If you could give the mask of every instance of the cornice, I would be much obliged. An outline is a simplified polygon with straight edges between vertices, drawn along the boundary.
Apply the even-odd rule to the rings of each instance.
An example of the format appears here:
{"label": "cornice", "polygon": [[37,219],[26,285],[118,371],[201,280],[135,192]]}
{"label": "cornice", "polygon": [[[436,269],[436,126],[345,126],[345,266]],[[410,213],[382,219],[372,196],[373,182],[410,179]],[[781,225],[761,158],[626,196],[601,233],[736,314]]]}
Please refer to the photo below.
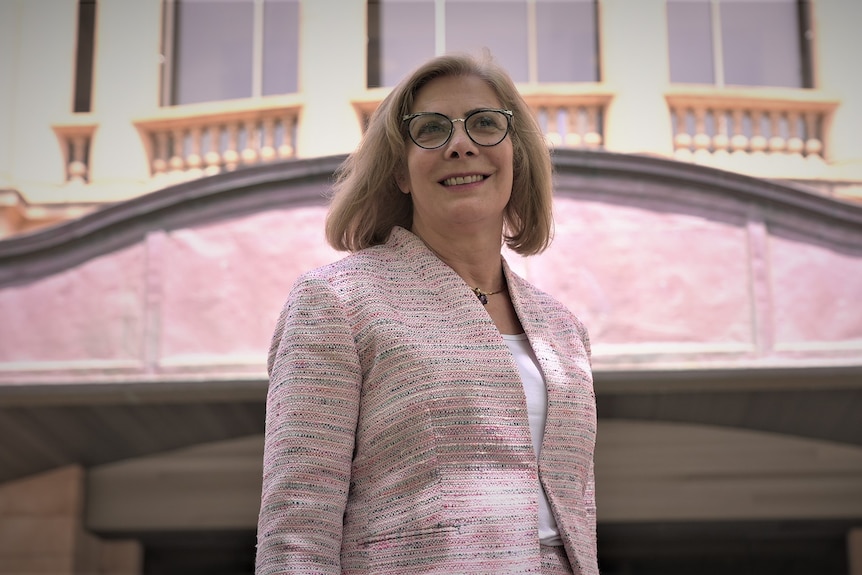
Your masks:
{"label": "cornice", "polygon": [[229,218],[269,209],[305,205],[324,205],[324,193],[336,169],[344,159],[344,155],[262,164],[174,185],[127,201],[115,203],[75,220],[0,241],[0,286],[25,283],[143,240],[148,232],[155,230],[171,230]]}
{"label": "cornice", "polygon": [[[152,230],[169,230],[232,218],[245,214],[300,205],[324,205],[326,193],[335,171],[346,156],[339,155],[263,164],[181,183],[131,200],[110,205],[80,218],[52,227],[0,241],[0,287],[27,283],[143,240]],[[558,196],[576,198],[586,193],[601,200],[635,204],[650,199],[661,203],[662,209],[681,209],[695,205],[710,214],[731,208],[740,214],[756,211],[775,221],[791,219],[797,230],[814,241],[826,238],[831,245],[862,251],[862,206],[816,194],[799,185],[760,179],[722,170],[655,157],[597,151],[560,149],[554,151],[553,157]]]}

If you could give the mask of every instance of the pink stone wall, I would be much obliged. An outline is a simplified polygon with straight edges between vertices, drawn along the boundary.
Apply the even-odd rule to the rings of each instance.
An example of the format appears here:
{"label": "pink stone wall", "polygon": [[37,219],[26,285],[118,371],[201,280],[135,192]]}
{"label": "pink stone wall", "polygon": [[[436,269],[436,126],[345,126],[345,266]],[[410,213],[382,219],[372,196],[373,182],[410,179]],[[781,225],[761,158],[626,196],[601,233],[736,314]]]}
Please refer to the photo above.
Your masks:
{"label": "pink stone wall", "polygon": [[[590,328],[596,369],[717,368],[762,365],[791,367],[808,362],[858,362],[862,359],[862,254],[862,250],[819,240],[816,236],[773,228],[737,209],[737,214],[703,209],[666,209],[586,197],[561,196],[556,203],[556,239],[546,254],[526,259],[507,254],[515,270],[565,302]],[[251,376],[264,378],[265,360],[274,323],[295,278],[304,271],[343,256],[327,247],[323,237],[323,206],[274,209],[182,229],[153,231],[141,242],[25,285],[0,288],[0,383],[105,379]]]}
{"label": "pink stone wall", "polygon": [[550,249],[529,264],[530,275],[537,284],[559,297],[588,324],[593,340],[605,344],[656,343],[750,343],[752,338],[749,263],[746,228],[686,214],[650,212],[640,208],[561,198],[556,205],[556,238]]}
{"label": "pink stone wall", "polygon": [[293,280],[303,271],[341,256],[323,241],[322,225],[324,210],[318,207],[264,212],[204,226],[173,231],[154,231],[140,244],[102,256],[30,284],[0,289],[0,382],[30,381],[34,378],[119,377],[145,373],[156,377],[178,372],[203,374],[230,371],[262,375],[271,333]]}
{"label": "pink stone wall", "polygon": [[26,285],[2,288],[0,295],[0,362],[58,362],[79,360],[117,362],[138,360],[141,355],[145,326],[145,274],[146,254],[144,245],[136,245]]}

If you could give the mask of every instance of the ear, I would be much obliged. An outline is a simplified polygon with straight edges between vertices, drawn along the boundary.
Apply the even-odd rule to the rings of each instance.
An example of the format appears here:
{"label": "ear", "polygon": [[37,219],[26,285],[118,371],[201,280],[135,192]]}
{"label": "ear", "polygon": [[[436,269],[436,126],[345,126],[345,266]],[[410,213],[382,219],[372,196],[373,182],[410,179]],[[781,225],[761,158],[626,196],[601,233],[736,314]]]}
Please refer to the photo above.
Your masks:
{"label": "ear", "polygon": [[410,193],[409,184],[409,179],[406,173],[402,170],[398,170],[395,175],[395,180],[397,185],[401,192],[407,195],[411,194]]}

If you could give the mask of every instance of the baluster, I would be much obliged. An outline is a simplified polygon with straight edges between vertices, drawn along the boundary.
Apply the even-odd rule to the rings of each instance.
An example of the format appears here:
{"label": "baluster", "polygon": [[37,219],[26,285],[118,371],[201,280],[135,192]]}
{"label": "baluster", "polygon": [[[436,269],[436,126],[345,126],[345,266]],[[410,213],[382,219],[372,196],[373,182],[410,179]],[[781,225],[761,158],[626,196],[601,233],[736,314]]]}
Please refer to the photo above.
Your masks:
{"label": "baluster", "polygon": [[227,126],[227,143],[226,148],[222,155],[223,157],[224,165],[226,170],[233,170],[237,168],[239,162],[238,141],[238,124],[235,122],[230,122]]}
{"label": "baluster", "polygon": [[580,125],[580,121],[582,108],[575,106],[570,106],[564,109],[566,130],[565,137],[565,143],[567,147],[577,148],[583,146],[583,132]]}
{"label": "baluster", "polygon": [[727,156],[730,145],[730,139],[729,134],[731,130],[728,124],[728,117],[729,111],[725,109],[717,109],[713,111],[715,122],[715,133],[712,139],[712,144],[714,151],[714,155],[719,156]]}
{"label": "baluster", "polygon": [[795,157],[801,158],[805,146],[804,141],[801,136],[799,127],[800,119],[799,113],[795,111],[788,112],[787,118],[788,124],[788,139],[786,143],[787,152]]}
{"label": "baluster", "polygon": [[276,151],[274,147],[275,135],[275,125],[273,117],[267,117],[262,120],[263,144],[260,150],[261,161],[265,162],[272,161],[276,156]]}
{"label": "baluster", "polygon": [[692,157],[692,136],[688,132],[687,118],[689,109],[681,106],[676,108],[672,111],[676,119],[676,131],[673,142],[674,144],[675,157],[680,160],[689,161]]}
{"label": "baluster", "polygon": [[584,145],[591,149],[602,147],[603,139],[599,122],[599,106],[593,105],[585,106],[586,118],[586,129],[583,138]]}
{"label": "baluster", "polygon": [[202,126],[198,125],[191,128],[190,133],[190,148],[189,153],[186,159],[187,166],[191,176],[198,177],[203,174],[203,161],[201,153]]}
{"label": "baluster", "polygon": [[786,147],[786,140],[781,133],[781,112],[773,110],[769,112],[770,128],[770,137],[768,141],[768,147],[770,152],[774,154],[779,154],[785,151]]}
{"label": "baluster", "polygon": [[711,139],[706,129],[706,119],[707,109],[704,107],[700,107],[694,110],[695,122],[695,133],[692,142],[694,149],[694,156],[703,159],[709,156],[709,148]]}
{"label": "baluster", "polygon": [[213,175],[219,173],[221,169],[220,141],[221,137],[221,125],[217,124],[212,124],[206,127],[207,132],[209,148],[204,157],[206,165],[204,172],[207,175]]}
{"label": "baluster", "polygon": [[168,162],[171,171],[177,173],[183,171],[185,166],[184,153],[184,131],[181,129],[175,129],[171,132],[172,154]]}
{"label": "baluster", "polygon": [[152,165],[153,175],[156,176],[164,175],[167,171],[168,161],[167,163],[168,153],[168,133],[165,131],[160,131],[153,135],[154,155]]}
{"label": "baluster", "polygon": [[85,156],[88,139],[85,135],[76,135],[71,138],[70,145],[70,161],[67,167],[67,178],[70,183],[86,183],[88,168],[85,160]]}
{"label": "baluster", "polygon": [[750,110],[752,122],[752,136],[750,140],[750,145],[752,154],[761,154],[767,149],[767,140],[762,134],[763,110]]}
{"label": "baluster", "polygon": [[559,108],[549,106],[542,109],[545,109],[547,119],[546,134],[546,141],[552,146],[561,146],[563,139],[559,129],[558,120]]}
{"label": "baluster", "polygon": [[732,122],[732,136],[730,140],[730,147],[734,156],[745,155],[748,149],[749,143],[749,138],[745,135],[744,124],[744,111],[741,109],[734,109],[731,114]]}
{"label": "baluster", "polygon": [[293,113],[282,117],[281,120],[283,136],[281,145],[278,148],[278,154],[280,158],[290,158],[294,156],[293,135],[294,137],[293,128],[296,117]]}
{"label": "baluster", "polygon": [[258,160],[258,138],[259,138],[256,120],[250,120],[245,121],[244,128],[246,136],[245,141],[245,146],[241,154],[243,164],[249,165],[256,164]]}
{"label": "baluster", "polygon": [[806,128],[805,155],[817,158],[821,157],[823,145],[818,132],[818,119],[819,114],[816,112],[809,112],[804,115]]}

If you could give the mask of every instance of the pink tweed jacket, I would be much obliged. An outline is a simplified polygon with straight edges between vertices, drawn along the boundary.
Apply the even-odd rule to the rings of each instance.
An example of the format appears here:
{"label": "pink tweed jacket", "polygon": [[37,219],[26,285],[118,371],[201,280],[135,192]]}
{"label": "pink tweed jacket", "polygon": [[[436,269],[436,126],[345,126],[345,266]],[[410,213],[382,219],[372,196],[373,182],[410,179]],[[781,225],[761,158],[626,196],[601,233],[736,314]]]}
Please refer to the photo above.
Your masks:
{"label": "pink tweed jacket", "polygon": [[547,421],[539,461],[533,452],[524,393],[516,364],[489,315],[462,279],[409,231],[395,227],[388,241],[306,274],[297,280],[278,322],[270,352],[262,497],[259,520],[256,574],[284,573],[374,575],[458,574],[487,575],[540,573],[540,548],[537,535],[539,484],[548,494],[574,574],[597,575],[593,470],[596,418],[588,335],[583,325],[565,307],[512,272],[503,261],[512,301],[537,357],[548,387]]}

